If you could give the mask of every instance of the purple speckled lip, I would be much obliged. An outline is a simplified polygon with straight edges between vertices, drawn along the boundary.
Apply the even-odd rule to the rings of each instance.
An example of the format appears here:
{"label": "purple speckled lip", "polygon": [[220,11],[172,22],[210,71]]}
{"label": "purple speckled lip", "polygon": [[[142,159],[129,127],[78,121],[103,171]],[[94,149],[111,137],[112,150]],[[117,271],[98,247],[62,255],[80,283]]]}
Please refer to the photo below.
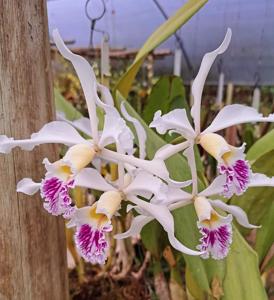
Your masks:
{"label": "purple speckled lip", "polygon": [[71,205],[72,201],[69,195],[69,189],[74,187],[74,179],[68,182],[64,182],[56,177],[52,177],[42,181],[41,188],[41,195],[44,200],[44,207],[47,211],[53,215],[57,216],[58,215],[62,215],[66,218],[70,218],[74,212],[75,208]]}
{"label": "purple speckled lip", "polygon": [[202,233],[202,237],[200,240],[201,244],[196,247],[201,251],[205,251],[205,253],[200,257],[204,258],[208,258],[211,255],[213,259],[222,259],[227,256],[231,242],[232,242],[232,231],[231,224],[223,224],[218,227],[213,229],[199,225],[200,231],[201,235]]}
{"label": "purple speckled lip", "polygon": [[220,174],[222,174],[226,175],[226,182],[224,186],[224,188],[223,195],[228,198],[230,198],[234,193],[237,195],[241,195],[247,189],[250,177],[250,167],[248,162],[244,160],[237,160],[232,166],[220,165],[218,169],[219,169]]}
{"label": "purple speckled lip", "polygon": [[100,229],[94,228],[87,224],[85,224],[77,228],[75,235],[75,241],[79,254],[87,261],[93,264],[104,264],[106,260],[107,252],[109,246],[104,233],[110,232],[112,230],[112,226],[109,224]]}

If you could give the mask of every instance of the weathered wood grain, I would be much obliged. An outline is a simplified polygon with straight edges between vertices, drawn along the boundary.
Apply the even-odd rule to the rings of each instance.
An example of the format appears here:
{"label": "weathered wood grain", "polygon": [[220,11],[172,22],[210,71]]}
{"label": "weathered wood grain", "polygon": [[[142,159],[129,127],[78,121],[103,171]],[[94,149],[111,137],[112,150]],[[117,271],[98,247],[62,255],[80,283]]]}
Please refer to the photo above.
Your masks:
{"label": "weathered wood grain", "polygon": [[[39,182],[45,172],[42,161],[45,156],[54,161],[58,156],[54,146],[40,146],[32,152],[25,152],[17,149],[8,155],[0,155],[0,299],[41,300],[64,300],[68,299],[64,222],[60,219],[47,214],[43,208],[39,193],[35,196],[31,197],[16,193],[16,183],[24,177],[31,177]],[[32,132],[36,132],[47,122],[54,119],[53,93],[52,89],[46,9],[46,3],[42,0],[0,0],[0,133],[17,138],[28,138]]]}

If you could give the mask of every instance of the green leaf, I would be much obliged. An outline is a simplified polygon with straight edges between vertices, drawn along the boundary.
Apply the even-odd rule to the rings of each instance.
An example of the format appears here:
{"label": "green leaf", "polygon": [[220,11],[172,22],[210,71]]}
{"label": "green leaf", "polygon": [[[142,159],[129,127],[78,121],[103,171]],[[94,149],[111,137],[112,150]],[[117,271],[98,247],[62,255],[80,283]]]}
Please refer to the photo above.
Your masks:
{"label": "green leaf", "polygon": [[[247,213],[249,220],[252,224],[258,225],[262,225],[262,228],[257,229],[257,233],[258,239],[255,248],[258,252],[259,256],[259,262],[261,263],[270,247],[274,242],[274,230],[273,225],[269,222],[268,218],[271,218],[273,221],[273,187],[258,187],[254,188],[249,188],[242,196],[234,197],[230,200],[230,203],[239,206]],[[274,176],[274,162],[273,158],[274,154],[274,150],[273,150],[261,156],[255,153],[253,154],[260,158],[253,162],[252,167],[253,172],[256,172],[265,174],[268,176]],[[242,232],[245,233],[250,232],[245,229],[241,229]]]}
{"label": "green leaf", "polygon": [[148,54],[168,38],[175,32],[193,16],[208,0],[189,0],[171,17],[158,28],[147,40],[143,46],[138,53],[134,61],[127,71],[122,77],[115,88],[126,98],[133,82],[144,60]]}
{"label": "green leaf", "polygon": [[268,207],[268,210],[264,216],[263,217],[261,224],[262,227],[258,230],[257,229],[256,240],[255,249],[258,255],[259,261],[260,265],[261,264],[274,242],[274,228],[273,224],[274,216],[274,204],[273,199]]}
{"label": "green leaf", "polygon": [[227,258],[226,269],[227,267],[226,274],[223,284],[224,290],[224,295],[223,300],[239,299],[244,300],[262,300],[268,298],[264,289],[258,268],[258,263],[256,253],[250,248],[242,237],[237,230],[234,230],[234,240],[231,248],[230,253]]}
{"label": "green leaf", "polygon": [[274,142],[273,144],[274,138],[274,130],[272,130],[269,132],[255,143],[250,149],[247,154],[247,159],[252,163],[257,160],[262,156],[270,151],[274,149]]}
{"label": "green leaf", "polygon": [[[55,104],[56,110],[56,111],[65,113],[66,120],[67,119],[71,121],[79,119],[80,118],[84,116],[68,101],[64,98],[58,90],[59,89],[54,89]],[[99,107],[97,107],[97,115],[99,123],[98,127],[100,131],[103,127],[104,118],[104,114],[103,110]]]}
{"label": "green leaf", "polygon": [[[255,248],[258,254],[259,262],[260,265],[274,242],[274,228],[271,221],[273,220],[274,216],[273,187],[261,187],[259,188],[249,188],[241,197],[233,197],[230,201],[231,204],[237,205],[244,209],[248,216],[251,223],[263,226],[257,230],[257,231]],[[274,145],[273,141],[274,137],[274,130],[272,130],[256,142],[250,149],[247,154],[247,158],[251,161],[253,172],[262,173],[268,176],[274,176],[274,163],[273,159],[274,151]],[[247,233],[249,230],[241,229],[242,233]]]}
{"label": "green leaf", "polygon": [[158,261],[160,259],[165,248],[168,244],[167,234],[164,232],[161,226],[158,222],[154,221],[153,221],[143,228],[141,233],[142,239],[144,245]]}
{"label": "green leaf", "polygon": [[188,106],[185,97],[185,91],[181,77],[171,76],[162,76],[153,87],[149,96],[142,115],[147,124],[151,123],[152,120],[156,111],[161,110],[163,115],[167,113],[173,109],[178,108],[187,108]]}
{"label": "green leaf", "polygon": [[82,114],[70,103],[65,99],[57,89],[54,89],[55,102],[56,110],[60,112],[63,112],[68,120],[74,120],[78,119],[82,117]]}

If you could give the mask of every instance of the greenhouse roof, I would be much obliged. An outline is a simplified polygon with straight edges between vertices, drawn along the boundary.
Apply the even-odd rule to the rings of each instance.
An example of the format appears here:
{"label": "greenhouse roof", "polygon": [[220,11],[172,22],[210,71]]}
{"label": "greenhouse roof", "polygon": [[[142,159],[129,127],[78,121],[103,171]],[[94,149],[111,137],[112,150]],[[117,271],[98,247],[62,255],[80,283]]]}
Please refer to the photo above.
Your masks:
{"label": "greenhouse roof", "polygon": [[[185,80],[190,80],[197,71],[203,55],[217,46],[224,37],[227,27],[231,27],[233,32],[232,42],[228,50],[214,66],[209,77],[209,82],[216,82],[221,65],[227,81],[231,80],[237,84],[247,84],[254,85],[256,80],[261,84],[274,84],[274,38],[273,34],[274,22],[274,1],[268,0],[211,0],[178,32],[184,43],[185,49],[195,72],[190,72],[183,60],[182,75]],[[116,48],[124,47],[128,49],[139,48],[157,27],[164,22],[164,18],[153,0],[105,0],[106,12],[102,19],[96,23],[96,28],[103,30],[109,34],[111,47]],[[48,2],[49,31],[57,26],[65,40],[75,40],[73,47],[88,47],[90,36],[90,22],[85,14],[85,8],[86,0],[57,0]],[[187,1],[178,0],[157,0],[169,17]],[[94,15],[99,14],[103,4],[98,0],[91,0],[88,6],[88,11]],[[166,73],[172,73],[173,69],[172,57],[161,61],[161,69]],[[160,46],[172,50],[176,49],[176,42],[174,36]],[[94,33],[93,45],[100,45],[101,33]]]}

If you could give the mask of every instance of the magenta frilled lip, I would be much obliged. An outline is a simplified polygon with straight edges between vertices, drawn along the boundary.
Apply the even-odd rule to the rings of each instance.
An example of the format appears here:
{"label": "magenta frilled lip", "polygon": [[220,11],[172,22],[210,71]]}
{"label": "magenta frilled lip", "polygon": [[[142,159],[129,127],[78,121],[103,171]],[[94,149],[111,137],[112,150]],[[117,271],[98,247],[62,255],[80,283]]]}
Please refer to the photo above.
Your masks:
{"label": "magenta frilled lip", "polygon": [[239,159],[240,160],[236,160],[234,164],[229,166],[223,164],[219,165],[218,170],[219,168],[219,173],[225,175],[226,177],[226,182],[224,186],[224,188],[223,195],[228,198],[230,198],[233,194],[240,195],[246,191],[250,178],[250,172],[251,174],[250,167],[248,161],[243,160]]}
{"label": "magenta frilled lip", "polygon": [[107,256],[107,251],[109,247],[105,234],[113,229],[109,224],[100,229],[94,228],[87,224],[84,224],[77,228],[75,235],[75,242],[80,255],[87,261],[93,264],[104,264],[106,260]]}
{"label": "magenta frilled lip", "polygon": [[63,182],[63,181],[56,177],[52,177],[43,180],[41,184],[41,195],[44,200],[44,208],[51,214],[57,216],[62,215],[66,218],[70,218],[74,212],[75,208],[71,205],[72,201],[69,195],[69,189],[74,188],[74,179],[67,182]]}
{"label": "magenta frilled lip", "polygon": [[214,228],[210,228],[205,226],[199,225],[200,233],[202,234],[202,238],[200,240],[201,244],[196,247],[201,251],[206,252],[200,257],[205,258],[209,258],[210,256],[214,259],[222,259],[226,257],[229,251],[229,248],[232,241],[232,228],[230,223],[226,224],[222,224],[219,226]]}

